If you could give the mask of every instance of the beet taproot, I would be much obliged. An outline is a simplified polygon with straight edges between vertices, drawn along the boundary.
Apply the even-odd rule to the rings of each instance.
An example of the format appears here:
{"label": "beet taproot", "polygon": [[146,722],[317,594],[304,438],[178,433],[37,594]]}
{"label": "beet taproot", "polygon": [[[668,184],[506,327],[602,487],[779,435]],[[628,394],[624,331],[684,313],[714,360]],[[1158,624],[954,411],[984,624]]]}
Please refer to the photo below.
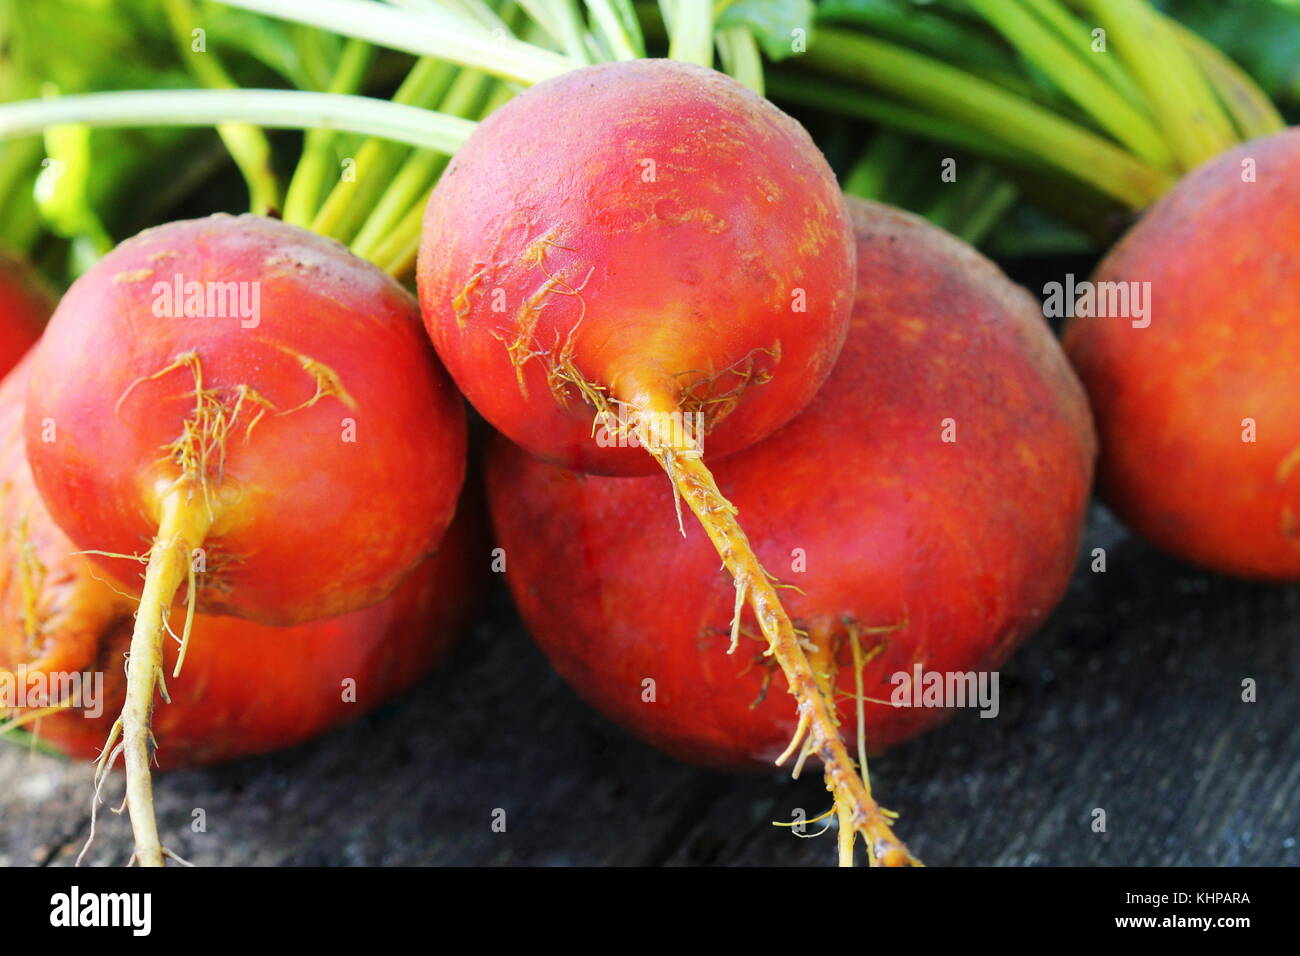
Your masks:
{"label": "beet taproot", "polygon": [[[981,672],[996,668],[1045,618],[1062,595],[1075,562],[1092,479],[1095,440],[1083,391],[1032,298],[967,245],[910,214],[855,200],[850,205],[857,236],[857,295],[848,339],[832,377],[807,409],[774,436],[717,464],[718,486],[745,516],[761,560],[799,590],[786,592],[785,604],[809,643],[819,678],[833,685],[839,720],[853,742],[875,752],[934,726],[950,710],[892,706],[896,674]],[[655,479],[585,476],[541,462],[501,439],[491,447],[487,477],[490,513],[508,563],[507,581],[530,631],[564,677],[602,713],[681,759],[732,769],[769,767],[786,746],[796,722],[776,691],[785,683],[748,616],[732,631],[734,593],[707,540],[695,530],[684,538],[662,514],[668,492]],[[861,698],[866,741],[856,740]],[[646,702],[646,680],[654,681],[654,702]]]}
{"label": "beet taproot", "polygon": [[751,445],[794,417],[821,387],[842,347],[852,300],[854,247],[844,201],[827,163],[800,125],[736,81],[712,70],[668,60],[636,60],[579,69],[539,84],[497,110],[471,135],[433,191],[424,216],[417,273],[422,312],[432,340],[457,384],[487,420],[530,452],[556,464],[596,473],[640,476],[661,467],[671,483],[680,526],[683,501],[702,525],[734,582],[737,610],[750,605],[802,716],[789,752],[808,746],[821,755],[828,787],[851,825],[890,864],[914,861],[853,765],[825,695],[778,594],[778,583],[762,565],[703,457],[714,460]]}
{"label": "beet taproot", "polygon": [[129,805],[140,863],[160,865],[164,856],[151,807],[149,722],[161,673],[166,619],[182,587],[188,610],[230,615],[277,626],[348,613],[387,598],[413,568],[435,549],[453,514],[464,475],[466,428],[463,404],[425,340],[415,301],[396,282],[332,241],[275,220],[221,215],[151,228],[111,251],[68,289],[36,349],[25,401],[25,447],[35,483],[54,520],[78,548],[93,554],[117,579],[134,583],[130,561],[147,564],[129,654],[127,695],[120,727],[114,725],[106,751],[123,742]]}
{"label": "beet taproot", "polygon": [[806,405],[829,373],[844,339],[852,290],[852,245],[842,198],[825,160],[800,125],[721,72],[667,60],[639,60],[580,69],[529,89],[490,115],[454,157],[426,209],[417,274],[424,318],[439,354],[463,392],[490,423],[538,456],[575,470],[612,474],[653,474],[659,466],[633,443],[593,439],[593,399],[599,408],[702,415],[709,457],[718,458],[768,435]]}

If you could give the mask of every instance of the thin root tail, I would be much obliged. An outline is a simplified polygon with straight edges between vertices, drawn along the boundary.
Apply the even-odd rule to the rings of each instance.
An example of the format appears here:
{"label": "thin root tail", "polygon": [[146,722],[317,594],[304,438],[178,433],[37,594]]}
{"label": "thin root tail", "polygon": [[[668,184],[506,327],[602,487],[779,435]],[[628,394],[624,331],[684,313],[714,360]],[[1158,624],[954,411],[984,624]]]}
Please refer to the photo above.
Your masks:
{"label": "thin root tail", "polygon": [[831,688],[823,686],[777,593],[777,584],[761,565],[737,519],[736,510],[720,492],[711,473],[700,457],[699,448],[666,446],[661,440],[662,430],[654,427],[655,409],[638,423],[642,446],[658,461],[673,483],[674,491],[696,516],[734,580],[737,594],[751,609],[769,646],[767,653],[775,659],[786,676],[789,689],[797,701],[798,729],[778,764],[799,753],[798,767],[811,754],[819,756],[840,826],[839,857],[841,865],[851,865],[857,836],[862,835],[871,865],[896,866],[921,865],[891,828],[894,814],[880,807],[872,797],[865,762],[860,768],[848,752],[838,724]]}
{"label": "thin root tail", "polygon": [[[120,720],[121,746],[125,761],[127,805],[135,841],[135,860],[142,866],[163,866],[165,856],[174,856],[161,845],[153,805],[151,769],[154,751],[151,721],[156,692],[163,688],[164,644],[169,613],[179,585],[190,577],[191,551],[202,544],[212,520],[200,493],[187,482],[179,482],[163,500],[161,522],[151,550],[129,650],[126,697]],[[111,738],[104,754],[111,754],[115,738]],[[195,597],[191,590],[189,600],[192,607]]]}

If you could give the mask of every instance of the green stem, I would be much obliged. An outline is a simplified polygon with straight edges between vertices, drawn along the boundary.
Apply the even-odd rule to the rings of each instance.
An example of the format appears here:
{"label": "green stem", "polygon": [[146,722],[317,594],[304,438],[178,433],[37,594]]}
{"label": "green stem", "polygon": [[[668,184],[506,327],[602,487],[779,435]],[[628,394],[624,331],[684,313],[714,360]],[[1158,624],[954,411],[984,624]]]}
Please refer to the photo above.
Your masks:
{"label": "green stem", "polygon": [[91,149],[91,128],[84,124],[52,126],[45,131],[46,154],[57,166],[48,166],[37,180],[34,192],[41,217],[52,231],[70,240],[70,270],[75,275],[88,269],[115,245],[90,201],[88,190],[91,169],[94,164]]}
{"label": "green stem", "polygon": [[981,199],[974,208],[965,212],[963,219],[953,230],[955,235],[974,246],[979,246],[991,230],[1014,205],[1019,195],[1017,188],[1003,179],[993,183],[988,189],[981,192]]}
{"label": "green stem", "polygon": [[997,173],[985,162],[965,166],[957,181],[943,184],[937,191],[931,187],[927,192],[926,199],[928,204],[921,208],[922,214],[930,221],[956,235],[971,213],[979,211],[978,207],[990,195],[998,181]]}
{"label": "green stem", "polygon": [[887,192],[889,184],[893,182],[900,167],[907,164],[909,155],[915,153],[915,145],[906,136],[886,128],[877,132],[843,181],[843,192],[861,198],[885,201],[891,198]]}
{"label": "green stem", "polygon": [[451,7],[459,7],[464,18],[490,31],[500,28],[504,29],[505,25],[493,10],[482,0],[443,0],[443,3]]}
{"label": "green stem", "polygon": [[44,152],[42,139],[37,136],[5,142],[0,149],[0,235],[4,235],[6,244],[17,251],[26,251],[40,230],[40,220],[33,195],[32,180],[36,174]]}
{"label": "green stem", "polygon": [[1247,140],[1280,132],[1287,124],[1270,99],[1255,83],[1252,78],[1213,45],[1173,19],[1166,20],[1196,64],[1201,69],[1235,124],[1242,138]]}
{"label": "green stem", "polygon": [[[396,225],[418,197],[427,195],[433,183],[446,164],[447,155],[421,150],[412,153],[382,195],[350,246],[353,253],[362,258],[372,258],[376,247]],[[440,110],[445,114],[468,118],[477,114],[492,78],[478,71],[462,70],[443,100]]]}
{"label": "green stem", "polygon": [[[431,189],[418,197],[399,222],[377,245],[370,257],[372,261],[394,276],[402,277],[412,269],[417,257],[424,213]],[[498,83],[482,108],[479,117],[486,117],[514,96],[516,92],[510,84]]]}
{"label": "green stem", "polygon": [[693,63],[707,67],[713,67],[713,6],[711,0],[666,0],[672,8],[671,22],[669,26],[670,38],[668,55],[670,59]]}
{"label": "green stem", "polygon": [[1023,163],[1032,162],[1032,157],[1026,157],[1015,149],[989,137],[976,128],[935,116],[924,110],[879,97],[863,95],[861,91],[812,75],[782,71],[770,71],[766,79],[767,91],[772,98],[828,112],[835,115],[863,120],[998,159]]}
{"label": "green stem", "polygon": [[1151,115],[1150,105],[1136,82],[1120,61],[1107,50],[1094,52],[1092,48],[1092,32],[1089,26],[1074,16],[1061,0],[1021,0],[1067,44],[1081,52],[1088,63],[1135,107],[1141,109],[1145,115]]}
{"label": "green stem", "polygon": [[[217,124],[217,132],[243,176],[249,189],[251,211],[264,215],[280,206],[279,185],[272,166],[270,145],[263,131],[252,125],[239,123]],[[165,11],[181,55],[190,71],[204,86],[214,89],[232,89],[237,86],[226,73],[215,53],[206,51],[196,52],[191,50],[191,32],[197,19],[190,0],[165,0]]]}
{"label": "green stem", "polygon": [[334,74],[334,56],[336,52],[338,38],[331,34],[303,24],[287,24],[285,33],[289,37],[292,50],[298,61],[301,80],[295,84],[296,88],[322,91],[326,91]]}
{"label": "green stem", "polygon": [[884,90],[942,116],[976,127],[1021,153],[1062,170],[1136,209],[1143,208],[1171,186],[1172,178],[1101,137],[1031,102],[954,68],[890,44],[843,31],[821,28],[799,62],[814,70]]}
{"label": "green stem", "polygon": [[586,32],[576,0],[557,0],[551,5],[557,19],[553,27],[556,31],[555,39],[561,44],[566,55],[576,62],[586,65],[591,63],[591,58],[588,52],[584,37]]}
{"label": "green stem", "polygon": [[563,29],[555,18],[555,9],[552,4],[551,0],[516,0],[518,7],[523,11],[534,26],[538,27],[548,40],[558,45],[564,45]]}
{"label": "green stem", "polygon": [[[335,134],[327,130],[309,130],[305,136],[302,156],[295,171],[286,194],[283,217],[288,222],[305,227],[309,226],[318,210],[327,177],[332,173]],[[373,48],[363,41],[353,39],[348,41],[341,55],[328,89],[330,93],[343,94],[356,92],[360,87],[372,56]]]}
{"label": "green stem", "polygon": [[[422,214],[429,192],[446,165],[447,155],[415,150],[393,176],[396,156],[385,176],[374,178],[363,202],[349,202],[334,234],[345,241],[355,232],[351,247],[354,254],[380,263],[389,236],[414,203]],[[516,94],[517,85],[497,80],[479,71],[462,69],[437,100],[440,112],[469,119],[481,119]],[[480,23],[511,35],[525,21],[520,8],[509,8],[501,18],[476,0],[462,0]],[[544,30],[537,23],[528,24],[531,37]],[[386,181],[387,187],[380,196],[377,187]]]}
{"label": "green stem", "polygon": [[1098,74],[1075,48],[1063,41],[1016,0],[968,0],[972,7],[1029,61],[1036,66],[1099,125],[1145,162],[1159,168],[1173,168],[1174,161],[1156,126]]}
{"label": "green stem", "polygon": [[747,27],[729,27],[718,31],[716,35],[717,46],[725,71],[734,78],[760,95],[764,95],[765,88],[762,62],[758,47],[753,35]]}
{"label": "green stem", "polygon": [[1168,143],[1184,169],[1189,169],[1225,150],[1237,140],[1232,126],[1199,71],[1177,39],[1153,8],[1139,0],[1086,0],[1087,7],[1107,31],[1108,42],[1112,42],[1147,96]]}
{"label": "green stem", "polygon": [[479,70],[501,78],[530,85],[575,69],[581,65],[569,58],[512,38],[495,35],[477,26],[468,26],[454,18],[420,17],[398,8],[363,0],[219,0],[231,6],[310,25],[386,47]]}
{"label": "green stem", "polygon": [[61,124],[82,123],[95,127],[145,127],[154,126],[209,127],[218,123],[243,122],[273,128],[296,129],[325,128],[379,137],[453,154],[476,127],[475,122],[369,97],[290,90],[240,90],[178,90],[93,93],[42,100],[30,100],[0,105],[0,139],[32,135]]}
{"label": "green stem", "polygon": [[[375,201],[405,152],[402,147],[383,139],[371,139],[363,143],[352,160],[351,176],[339,178],[312,222],[312,230],[345,242],[350,241],[369,208]],[[441,101],[457,74],[457,67],[441,61],[425,58],[417,61],[393,98],[393,102],[414,107],[431,108]]]}
{"label": "green stem", "polygon": [[427,204],[428,194],[426,193],[422,202],[413,205],[374,251],[370,260],[394,277],[401,277],[409,271],[417,257],[424,216],[424,208]]}
{"label": "green stem", "polygon": [[609,45],[616,60],[629,60],[644,56],[644,51],[639,35],[634,36],[628,26],[626,19],[617,12],[608,0],[588,0],[587,5],[597,28]]}
{"label": "green stem", "polygon": [[949,15],[948,6],[869,2],[850,5],[841,3],[819,12],[818,27],[842,25],[885,41],[898,44],[965,70],[1013,91],[1028,95],[1034,90],[1024,77],[1013,55],[981,24],[966,15],[958,20]]}

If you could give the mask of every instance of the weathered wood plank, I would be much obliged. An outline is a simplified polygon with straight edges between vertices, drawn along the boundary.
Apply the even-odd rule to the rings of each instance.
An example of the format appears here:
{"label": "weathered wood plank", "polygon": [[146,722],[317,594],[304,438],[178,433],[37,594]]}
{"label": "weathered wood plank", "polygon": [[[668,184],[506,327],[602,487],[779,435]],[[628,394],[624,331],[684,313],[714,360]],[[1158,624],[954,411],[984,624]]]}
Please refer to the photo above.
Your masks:
{"label": "weathered wood plank", "polygon": [[[1108,572],[1094,575],[1082,564],[1064,606],[1002,672],[1001,716],[983,721],[974,712],[873,762],[873,780],[886,805],[905,811],[899,831],[932,864],[1300,864],[1300,680],[1300,588],[1234,582],[1179,565],[1127,536],[1098,510],[1084,548],[1107,547]],[[445,666],[406,698],[336,733],[286,753],[158,779],[158,808],[168,844],[197,864],[830,864],[834,838],[798,839],[770,822],[789,819],[796,806],[815,816],[826,804],[816,773],[794,783],[777,774],[737,778],[678,765],[604,722],[577,700],[530,644],[502,594],[492,613]],[[71,864],[85,839],[89,814],[89,768],[3,746],[0,762],[0,864]],[[130,851],[126,820],[104,811],[89,862],[120,864]],[[1241,680],[1258,681],[1258,703],[1241,702]],[[1107,811],[1106,833],[1090,829],[1095,807]],[[195,808],[206,812],[206,833],[189,830]],[[506,810],[506,833],[490,829],[494,809]]]}

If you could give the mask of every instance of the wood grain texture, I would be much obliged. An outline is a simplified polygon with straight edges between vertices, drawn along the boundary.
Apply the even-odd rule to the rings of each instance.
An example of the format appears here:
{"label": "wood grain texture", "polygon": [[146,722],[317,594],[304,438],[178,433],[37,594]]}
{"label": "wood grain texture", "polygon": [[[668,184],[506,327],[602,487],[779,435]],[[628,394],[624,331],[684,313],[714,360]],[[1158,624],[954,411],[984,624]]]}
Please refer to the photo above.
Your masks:
{"label": "wood grain texture", "polygon": [[[898,830],[930,865],[1225,865],[1300,864],[1300,587],[1241,583],[1179,565],[1127,534],[1100,508],[1094,510],[1084,551],[1107,549],[1107,572],[1094,574],[1083,559],[1064,605],[1001,672],[1001,714],[992,720],[967,711],[937,731],[872,761],[874,786],[886,805],[904,812]],[[816,772],[792,783],[784,774],[732,777],[676,764],[596,716],[553,674],[498,591],[491,614],[440,670],[403,699],[347,727],[293,751],[157,779],[158,812],[166,843],[199,865],[567,865],[831,865],[836,854],[832,834],[804,840],[770,824],[802,807],[812,817],[828,805]],[[0,748],[0,865],[63,865],[73,863],[89,831],[90,768],[6,746]],[[122,864],[130,853],[128,821],[102,808],[87,864]],[[1258,683],[1258,702],[1242,702],[1242,680]],[[1092,832],[1093,808],[1106,810],[1106,833]],[[506,833],[490,828],[494,809],[506,810]],[[194,809],[205,812],[207,832],[191,832]],[[119,778],[107,802],[121,799]]]}

